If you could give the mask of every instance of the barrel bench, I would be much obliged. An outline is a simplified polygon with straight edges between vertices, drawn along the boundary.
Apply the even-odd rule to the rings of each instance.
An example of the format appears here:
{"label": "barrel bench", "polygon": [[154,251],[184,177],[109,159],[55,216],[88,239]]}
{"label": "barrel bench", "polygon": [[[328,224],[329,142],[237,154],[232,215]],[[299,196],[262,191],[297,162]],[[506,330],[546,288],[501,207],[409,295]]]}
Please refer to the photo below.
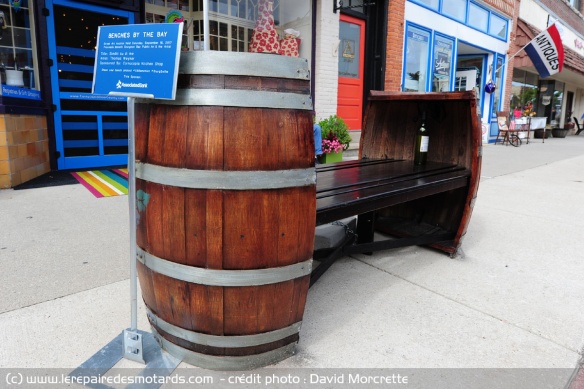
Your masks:
{"label": "barrel bench", "polygon": [[[359,160],[339,162],[317,166],[316,224],[321,225],[353,215],[358,215],[357,230],[349,232],[342,244],[332,249],[314,251],[313,257],[321,263],[313,270],[311,284],[340,256],[356,253],[369,253],[380,250],[413,245],[427,245],[453,256],[457,254],[469,223],[480,179],[482,144],[480,123],[477,115],[476,100],[473,92],[419,93],[381,92],[374,91],[370,94],[360,142]],[[413,164],[415,137],[424,115],[426,128],[430,137],[427,164],[419,166]],[[373,241],[375,230],[391,236],[388,240]]]}

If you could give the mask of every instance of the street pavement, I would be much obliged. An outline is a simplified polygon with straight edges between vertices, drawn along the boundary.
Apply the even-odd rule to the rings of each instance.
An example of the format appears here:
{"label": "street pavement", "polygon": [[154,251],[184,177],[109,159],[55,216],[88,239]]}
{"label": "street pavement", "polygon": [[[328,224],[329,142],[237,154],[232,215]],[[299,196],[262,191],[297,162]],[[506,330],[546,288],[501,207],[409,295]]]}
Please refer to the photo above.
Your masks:
{"label": "street pavement", "polygon": [[[486,144],[483,148],[482,176],[474,211],[462,247],[464,255],[454,258],[427,248],[411,247],[384,251],[369,256],[357,255],[340,259],[310,288],[296,354],[272,367],[253,371],[262,375],[280,368],[287,372],[320,371],[303,386],[329,379],[323,387],[340,387],[347,384],[346,372],[364,368],[363,372],[400,373],[410,375],[410,387],[561,388],[584,389],[584,374],[577,375],[584,345],[584,179],[584,136],[571,136],[561,139],[534,140],[519,147]],[[128,197],[96,198],[80,184],[29,189],[0,191],[0,379],[20,368],[73,370],[100,351],[130,325],[130,286]],[[143,302],[138,298],[138,329],[150,331]],[[122,359],[115,368],[141,368],[137,363]],[[173,374],[196,371],[182,362]],[[369,387],[364,382],[353,382],[355,387]],[[258,384],[247,380],[248,388]]]}

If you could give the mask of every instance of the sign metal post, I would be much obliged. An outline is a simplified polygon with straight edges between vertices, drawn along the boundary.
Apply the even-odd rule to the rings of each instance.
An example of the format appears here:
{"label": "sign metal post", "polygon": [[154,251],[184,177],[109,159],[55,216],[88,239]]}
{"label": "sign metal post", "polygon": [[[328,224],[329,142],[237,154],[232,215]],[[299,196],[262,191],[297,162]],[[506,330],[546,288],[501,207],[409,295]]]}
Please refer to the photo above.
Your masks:
{"label": "sign metal post", "polygon": [[135,98],[162,99],[175,100],[183,23],[170,23],[166,24],[149,24],[106,26],[99,26],[92,93],[127,97],[128,123],[128,184],[130,231],[130,284],[131,306],[131,327],[123,331],[123,357],[144,364],[142,335],[137,329],[137,298],[136,237],[137,218],[136,211],[135,150]]}

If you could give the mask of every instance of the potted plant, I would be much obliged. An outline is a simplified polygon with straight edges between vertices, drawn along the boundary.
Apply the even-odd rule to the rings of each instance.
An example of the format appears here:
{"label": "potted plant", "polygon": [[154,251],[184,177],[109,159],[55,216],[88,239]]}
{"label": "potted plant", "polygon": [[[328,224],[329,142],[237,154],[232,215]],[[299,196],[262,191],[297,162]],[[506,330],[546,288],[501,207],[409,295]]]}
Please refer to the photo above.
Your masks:
{"label": "potted plant", "polygon": [[322,142],[322,153],[319,159],[320,163],[327,163],[341,161],[342,159],[342,151],[348,149],[351,140],[352,140],[349,134],[348,127],[341,117],[332,114],[329,118],[321,120],[318,124],[321,128]]}
{"label": "potted plant", "polygon": [[566,137],[569,130],[570,129],[564,128],[552,128],[552,136],[555,138],[564,138]]}

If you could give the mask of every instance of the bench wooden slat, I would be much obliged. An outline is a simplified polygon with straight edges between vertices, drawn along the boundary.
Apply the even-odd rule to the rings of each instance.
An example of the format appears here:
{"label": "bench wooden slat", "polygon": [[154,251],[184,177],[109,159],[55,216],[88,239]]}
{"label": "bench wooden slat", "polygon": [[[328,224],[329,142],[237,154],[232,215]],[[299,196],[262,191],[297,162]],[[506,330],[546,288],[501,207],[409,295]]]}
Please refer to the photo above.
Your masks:
{"label": "bench wooden slat", "polygon": [[357,167],[371,165],[388,163],[397,162],[403,161],[404,160],[388,159],[364,159],[360,160],[351,160],[325,164],[316,164],[316,170],[317,174],[329,171],[341,170],[353,167]]}
{"label": "bench wooden slat", "polygon": [[388,161],[382,164],[356,166],[341,170],[322,172],[317,172],[317,199],[359,189],[367,188],[397,182],[410,180],[455,171],[464,170],[464,168],[449,164],[437,163],[430,163],[424,166],[414,166],[411,161]]}
{"label": "bench wooden slat", "polygon": [[467,186],[469,181],[470,172],[464,169],[419,177],[408,180],[401,180],[368,187],[355,187],[355,190],[347,191],[331,196],[317,198],[317,216],[316,224],[319,225],[355,215],[373,211],[393,205],[432,195],[450,190]]}

